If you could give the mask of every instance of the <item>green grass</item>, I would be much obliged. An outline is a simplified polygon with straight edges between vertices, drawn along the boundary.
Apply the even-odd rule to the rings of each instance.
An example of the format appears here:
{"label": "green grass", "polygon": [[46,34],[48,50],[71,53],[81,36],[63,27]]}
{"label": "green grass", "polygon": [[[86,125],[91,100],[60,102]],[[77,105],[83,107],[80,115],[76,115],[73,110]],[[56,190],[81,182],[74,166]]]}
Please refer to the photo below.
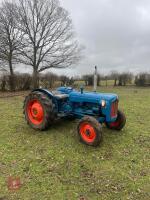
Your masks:
{"label": "green grass", "polygon": [[[104,92],[114,92],[120,95],[120,106],[124,111],[127,117],[127,123],[125,129],[119,132],[109,130],[103,126],[104,139],[100,147],[96,148],[91,147],[81,144],[78,140],[76,129],[78,121],[62,121],[50,128],[45,132],[40,132],[32,130],[25,122],[22,112],[23,101],[23,97],[17,97],[5,99],[0,99],[0,113],[1,117],[0,122],[0,199],[7,200],[14,200],[18,199],[23,200],[56,200],[74,200],[79,199],[94,200],[98,199],[107,200],[146,200],[150,199],[150,195],[149,191],[150,187],[150,173],[149,169],[150,163],[150,154],[149,150],[150,144],[150,89],[127,88],[98,88]],[[7,180],[9,176],[20,177],[22,182],[22,186],[20,190],[14,192],[7,189]]]}

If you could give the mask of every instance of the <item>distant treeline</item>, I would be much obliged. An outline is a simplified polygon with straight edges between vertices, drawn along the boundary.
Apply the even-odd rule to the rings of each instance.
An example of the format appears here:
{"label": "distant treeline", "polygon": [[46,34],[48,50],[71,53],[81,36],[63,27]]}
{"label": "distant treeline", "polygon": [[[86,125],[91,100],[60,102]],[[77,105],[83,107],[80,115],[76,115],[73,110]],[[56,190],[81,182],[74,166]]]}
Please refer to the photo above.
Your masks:
{"label": "distant treeline", "polygon": [[[69,86],[78,87],[81,85],[89,86],[93,86],[94,77],[90,74],[83,75],[82,77],[74,76],[76,77],[69,77],[64,75],[58,76],[57,74],[51,73],[50,72],[45,74],[41,74],[38,76],[38,80],[40,87],[45,88],[52,88],[60,86]],[[110,80],[112,86],[124,86],[128,85],[145,86],[150,86],[150,74],[146,73],[141,73],[137,75],[136,76],[130,73],[122,73],[112,72],[112,73],[106,76],[98,73],[97,84],[99,86],[103,85],[107,86],[111,84],[109,84]],[[32,75],[31,75],[27,73],[16,73],[15,75],[15,79],[14,88],[16,91],[23,90],[28,90],[32,89]],[[0,76],[0,91],[10,91],[11,89],[11,76],[8,74],[4,74]]]}
{"label": "distant treeline", "polygon": [[[102,80],[104,82],[105,80],[105,84],[106,86],[108,85],[108,81],[111,80],[113,81],[112,85],[115,86],[124,86],[128,85],[145,86],[150,86],[150,74],[148,73],[139,73],[138,75],[134,75],[131,73],[125,72],[121,73],[113,72],[106,76],[101,74],[98,74],[97,83],[98,86],[102,86],[101,85]],[[84,75],[81,79],[85,81],[85,85],[88,86],[92,86],[93,84],[94,79],[93,75],[89,74],[85,75]]]}
{"label": "distant treeline", "polygon": [[[73,86],[75,82],[75,80],[72,76],[72,78],[70,78],[66,76],[59,76],[53,73],[48,73],[44,74],[40,74],[38,77],[38,81],[39,87],[46,88],[52,88],[58,86],[69,85]],[[13,91],[28,90],[33,89],[32,80],[33,76],[31,74],[27,73],[16,73],[14,76],[15,80],[14,84],[14,88]],[[0,76],[0,91],[11,91],[11,76],[8,74],[4,74]]]}

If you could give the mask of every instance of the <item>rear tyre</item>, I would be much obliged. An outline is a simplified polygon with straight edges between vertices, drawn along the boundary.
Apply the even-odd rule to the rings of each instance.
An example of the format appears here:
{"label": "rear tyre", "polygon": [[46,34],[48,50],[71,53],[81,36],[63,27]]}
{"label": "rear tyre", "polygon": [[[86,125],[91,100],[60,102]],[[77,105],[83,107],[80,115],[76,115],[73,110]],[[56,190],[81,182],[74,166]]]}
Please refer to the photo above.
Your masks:
{"label": "rear tyre", "polygon": [[106,122],[106,124],[107,128],[116,130],[121,131],[119,130],[123,129],[124,125],[125,127],[126,121],[126,117],[124,113],[122,111],[118,110],[118,114],[117,118],[115,122],[109,123]]}
{"label": "rear tyre", "polygon": [[95,147],[99,145],[102,140],[102,128],[100,123],[98,123],[98,122],[95,118],[88,116],[84,116],[86,117],[83,117],[79,123],[77,128],[80,141],[84,143],[85,144],[92,146],[96,146]]}
{"label": "rear tyre", "polygon": [[25,119],[30,126],[34,129],[39,130],[45,130],[51,125],[55,118],[55,116],[53,110],[54,106],[51,99],[46,95],[41,92],[36,91],[31,93],[25,98],[23,109],[24,111]]}

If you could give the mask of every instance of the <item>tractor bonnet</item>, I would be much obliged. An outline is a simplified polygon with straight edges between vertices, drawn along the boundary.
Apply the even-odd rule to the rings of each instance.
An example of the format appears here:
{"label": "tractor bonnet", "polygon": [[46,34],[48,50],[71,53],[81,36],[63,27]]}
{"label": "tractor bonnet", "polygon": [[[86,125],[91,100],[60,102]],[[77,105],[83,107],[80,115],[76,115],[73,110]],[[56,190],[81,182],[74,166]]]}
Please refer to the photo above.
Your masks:
{"label": "tractor bonnet", "polygon": [[107,94],[101,93],[89,92],[85,92],[82,94],[79,92],[74,91],[70,93],[69,96],[70,101],[77,102],[85,102],[98,103],[98,104],[103,100],[110,101],[112,102],[116,100],[117,98],[118,100],[118,96],[115,94]]}

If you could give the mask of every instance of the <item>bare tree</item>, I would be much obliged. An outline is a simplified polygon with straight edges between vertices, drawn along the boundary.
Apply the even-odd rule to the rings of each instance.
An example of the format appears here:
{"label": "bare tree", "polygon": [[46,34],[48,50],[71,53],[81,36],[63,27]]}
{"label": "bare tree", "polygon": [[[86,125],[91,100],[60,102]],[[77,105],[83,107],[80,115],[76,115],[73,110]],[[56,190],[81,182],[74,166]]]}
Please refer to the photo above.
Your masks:
{"label": "bare tree", "polygon": [[108,84],[108,76],[105,76],[106,86],[107,88]]}
{"label": "bare tree", "polygon": [[85,85],[88,86],[93,86],[94,80],[94,76],[90,74],[85,74],[87,75],[83,75],[82,79],[85,81]]}
{"label": "bare tree", "polygon": [[76,40],[75,40],[72,23],[67,11],[61,7],[58,0],[19,0],[19,6],[18,4],[19,10],[19,29],[24,35],[24,39],[22,43],[23,48],[20,52],[21,56],[19,61],[25,64],[32,66],[33,70],[33,86],[34,88],[38,87],[38,74],[43,71],[50,68],[62,68],[67,67],[75,63],[79,59],[78,55],[79,51],[78,45]]}
{"label": "bare tree", "polygon": [[138,74],[135,78],[135,84],[138,86],[150,86],[150,74],[148,73],[142,73]]}
{"label": "bare tree", "polygon": [[97,86],[101,86],[101,74],[98,74],[97,77]]}
{"label": "bare tree", "polygon": [[132,74],[127,72],[128,73],[123,73],[119,74],[119,79],[118,77],[119,83],[118,81],[118,86],[126,86],[127,84],[131,84],[133,79],[133,75]]}
{"label": "bare tree", "polygon": [[17,24],[16,20],[17,12],[15,5],[9,2],[10,1],[5,1],[0,8],[0,68],[1,70],[9,72],[10,76],[10,89],[13,90],[15,89],[14,76],[14,71],[13,64],[15,63],[18,56],[18,54],[17,49],[21,47],[19,47],[21,36],[17,28]]}
{"label": "bare tree", "polygon": [[57,80],[59,80],[58,76],[56,74],[49,72],[45,74],[40,74],[40,85],[41,83],[43,87],[46,88],[52,88]]}
{"label": "bare tree", "polygon": [[59,78],[59,79],[61,82],[61,86],[67,86],[69,81],[69,77],[65,75],[61,75]]}
{"label": "bare tree", "polygon": [[114,86],[117,86],[117,81],[119,77],[119,75],[117,71],[112,71],[110,76],[114,81]]}

